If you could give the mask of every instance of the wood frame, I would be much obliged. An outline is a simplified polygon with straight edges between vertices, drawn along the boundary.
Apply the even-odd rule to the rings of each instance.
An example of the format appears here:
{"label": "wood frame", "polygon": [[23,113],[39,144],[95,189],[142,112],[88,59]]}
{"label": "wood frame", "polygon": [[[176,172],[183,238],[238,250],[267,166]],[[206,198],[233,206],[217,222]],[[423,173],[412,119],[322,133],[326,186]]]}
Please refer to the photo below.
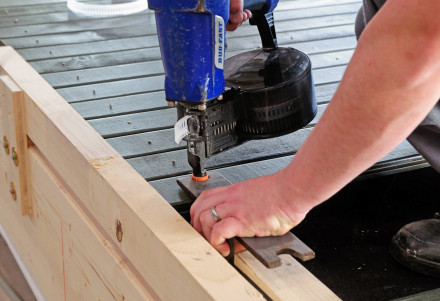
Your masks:
{"label": "wood frame", "polygon": [[[10,47],[0,47],[0,137],[7,137],[10,147],[17,147],[18,167],[6,151],[0,150],[0,174],[5,180],[0,180],[0,224],[6,232],[11,243],[31,275],[46,300],[264,300],[260,292],[221,257],[126,161],[97,134],[85,120]],[[237,266],[273,299],[338,300],[335,295],[291,257],[283,259],[287,262],[283,269],[272,271],[265,270],[245,251],[236,257]],[[14,182],[15,192],[11,188],[10,182]]]}

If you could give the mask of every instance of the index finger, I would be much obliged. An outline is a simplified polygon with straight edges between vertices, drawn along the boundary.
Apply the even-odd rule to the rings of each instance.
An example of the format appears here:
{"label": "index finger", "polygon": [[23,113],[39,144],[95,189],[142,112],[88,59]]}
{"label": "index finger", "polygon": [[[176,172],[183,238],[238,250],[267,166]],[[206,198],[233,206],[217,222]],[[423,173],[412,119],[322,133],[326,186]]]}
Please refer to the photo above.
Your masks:
{"label": "index finger", "polygon": [[243,226],[240,221],[233,217],[228,217],[213,225],[211,235],[208,239],[211,244],[224,256],[226,256],[230,253],[230,249],[228,243],[227,245],[226,240],[237,236],[246,236],[243,230]]}
{"label": "index finger", "polygon": [[195,216],[196,212],[197,212],[204,209],[199,206],[203,206],[201,205],[206,202],[206,200],[217,194],[222,192],[227,189],[228,186],[221,186],[223,187],[219,187],[208,190],[203,191],[200,195],[191,206],[190,211],[191,220],[193,220]]}

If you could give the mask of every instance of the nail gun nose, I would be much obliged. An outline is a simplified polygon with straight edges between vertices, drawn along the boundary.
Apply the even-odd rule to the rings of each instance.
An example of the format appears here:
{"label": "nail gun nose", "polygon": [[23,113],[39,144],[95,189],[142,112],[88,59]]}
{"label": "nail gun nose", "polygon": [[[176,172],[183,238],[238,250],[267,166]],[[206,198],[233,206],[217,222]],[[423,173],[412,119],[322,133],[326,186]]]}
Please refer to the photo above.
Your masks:
{"label": "nail gun nose", "polygon": [[209,178],[209,176],[207,172],[205,176],[194,176],[196,175],[192,174],[192,180],[196,182],[204,182],[208,180]]}

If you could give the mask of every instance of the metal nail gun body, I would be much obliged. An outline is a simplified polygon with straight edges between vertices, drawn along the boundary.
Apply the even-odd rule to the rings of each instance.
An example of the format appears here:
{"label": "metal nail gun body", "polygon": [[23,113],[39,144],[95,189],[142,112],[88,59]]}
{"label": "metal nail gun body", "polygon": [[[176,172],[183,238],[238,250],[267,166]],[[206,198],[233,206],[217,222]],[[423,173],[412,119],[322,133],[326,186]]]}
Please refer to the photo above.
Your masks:
{"label": "metal nail gun body", "polygon": [[229,18],[229,0],[149,0],[149,7],[155,11],[160,48],[165,71],[165,91],[167,102],[177,107],[178,120],[184,118],[185,136],[188,146],[188,160],[196,178],[206,178],[205,161],[211,156],[249,140],[274,137],[298,130],[313,119],[317,110],[311,70],[311,63],[307,55],[295,49],[278,47],[272,13],[279,0],[246,0],[243,5],[252,11],[251,24],[257,25],[262,41],[262,49],[246,52],[225,60],[226,24]]}

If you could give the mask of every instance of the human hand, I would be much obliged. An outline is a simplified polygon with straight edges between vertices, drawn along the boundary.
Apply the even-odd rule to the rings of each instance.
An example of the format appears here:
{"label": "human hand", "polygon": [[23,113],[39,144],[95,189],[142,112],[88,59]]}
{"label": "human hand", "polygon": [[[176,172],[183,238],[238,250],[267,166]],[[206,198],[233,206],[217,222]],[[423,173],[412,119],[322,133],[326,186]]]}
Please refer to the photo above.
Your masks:
{"label": "human hand", "polygon": [[230,9],[229,20],[226,26],[226,30],[229,31],[233,31],[237,29],[242,23],[250,18],[251,18],[252,14],[249,10],[245,9],[243,9],[243,0],[231,0],[230,3]]}
{"label": "human hand", "polygon": [[[280,172],[272,175],[256,178],[232,185],[204,191],[192,206],[190,212],[192,225],[199,232],[224,256],[228,255],[230,250],[225,240],[236,236],[243,237],[283,235],[303,220],[308,211],[302,212],[295,205],[295,196],[286,190],[286,180]],[[211,212],[214,206],[220,220],[216,222]]]}

